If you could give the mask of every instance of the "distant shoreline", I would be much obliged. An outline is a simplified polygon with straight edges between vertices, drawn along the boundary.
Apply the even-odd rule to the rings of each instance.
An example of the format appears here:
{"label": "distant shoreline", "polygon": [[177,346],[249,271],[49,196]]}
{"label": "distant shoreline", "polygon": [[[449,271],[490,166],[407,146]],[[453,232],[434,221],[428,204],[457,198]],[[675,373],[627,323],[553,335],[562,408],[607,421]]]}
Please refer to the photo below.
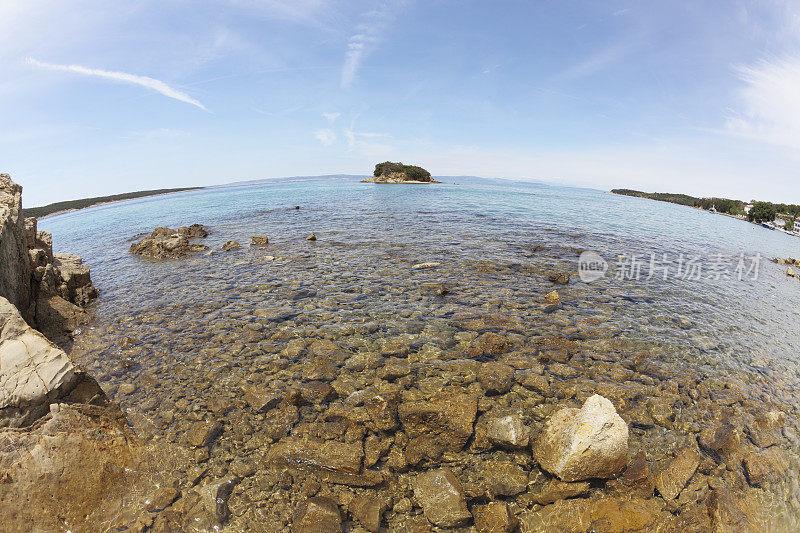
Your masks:
{"label": "distant shoreline", "polygon": [[160,196],[182,192],[205,189],[207,187],[189,187],[187,188],[161,189],[157,190],[139,191],[101,197],[94,197],[53,203],[45,206],[23,209],[23,216],[28,217],[34,217],[40,220],[51,217],[93,207],[117,203],[140,198]]}

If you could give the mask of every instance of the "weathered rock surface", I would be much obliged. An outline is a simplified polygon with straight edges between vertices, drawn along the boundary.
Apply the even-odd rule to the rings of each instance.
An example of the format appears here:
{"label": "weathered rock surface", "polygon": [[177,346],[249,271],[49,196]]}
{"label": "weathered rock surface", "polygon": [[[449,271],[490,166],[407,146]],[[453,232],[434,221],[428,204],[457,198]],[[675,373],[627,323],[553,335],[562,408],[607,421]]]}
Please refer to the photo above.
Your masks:
{"label": "weathered rock surface", "polygon": [[8,174],[0,174],[0,296],[4,297],[20,310],[27,320],[32,316],[29,308],[31,304],[31,274],[28,242],[26,236],[25,221],[22,215],[22,187],[12,181]]}
{"label": "weathered rock surface", "polygon": [[301,503],[295,511],[293,533],[342,533],[341,515],[337,503],[332,499],[324,497],[313,497]]}
{"label": "weathered rock surface", "polygon": [[495,501],[485,505],[480,505],[475,507],[473,513],[475,528],[479,533],[510,533],[516,528],[518,521],[505,502]]}
{"label": "weathered rock surface", "polygon": [[158,259],[167,259],[184,257],[192,253],[209,249],[206,245],[190,242],[190,238],[198,237],[202,235],[199,229],[189,229],[200,225],[194,225],[189,227],[183,232],[164,227],[158,227],[149,235],[131,245],[130,252],[137,255]]}
{"label": "weathered rock surface", "polygon": [[37,230],[37,222],[35,218],[22,219],[22,188],[11,180],[8,174],[0,174],[0,297],[6,298],[20,313],[27,323],[35,327],[60,346],[66,348],[70,345],[73,330],[87,321],[81,309],[97,298],[98,294],[90,279],[90,271],[75,254],[54,254],[52,248],[52,238],[49,233]]}
{"label": "weathered rock surface", "polygon": [[557,501],[578,496],[585,494],[589,491],[590,486],[590,482],[563,482],[554,477],[538,492],[533,495],[532,500],[537,503],[543,505],[547,505]]}
{"label": "weathered rock surface", "polygon": [[628,429],[626,424],[618,414],[609,400],[599,395],[593,395],[586,401],[581,409],[569,408],[561,409],[549,418],[533,447],[534,456],[544,469],[565,481],[579,481],[594,478],[608,478],[617,474],[627,465],[628,439]]}
{"label": "weathered rock surface", "polygon": [[676,457],[662,470],[655,476],[655,485],[661,495],[668,501],[677,498],[680,493],[694,474],[700,463],[700,456],[691,448],[686,447],[678,451]]}
{"label": "weathered rock surface", "polygon": [[461,484],[454,474],[447,467],[436,470],[428,471],[417,476],[413,485],[415,499],[423,509],[423,513],[430,523],[440,527],[456,527],[464,524],[472,517],[467,508]]}
{"label": "weathered rock surface", "polygon": [[5,298],[0,297],[0,426],[18,427],[28,425],[49,411],[51,403],[62,401],[94,401],[102,404],[106,402],[105,395],[94,380],[88,376],[72,362],[66,354],[24,321],[16,308]]}

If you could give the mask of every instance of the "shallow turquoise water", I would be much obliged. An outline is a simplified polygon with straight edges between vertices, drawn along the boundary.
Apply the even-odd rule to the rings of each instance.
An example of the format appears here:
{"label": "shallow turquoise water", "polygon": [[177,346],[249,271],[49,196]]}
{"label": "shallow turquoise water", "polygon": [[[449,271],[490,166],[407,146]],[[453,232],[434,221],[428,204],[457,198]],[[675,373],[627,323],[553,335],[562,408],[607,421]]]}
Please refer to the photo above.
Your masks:
{"label": "shallow turquoise water", "polygon": [[[76,339],[76,358],[125,409],[138,433],[178,445],[189,421],[220,416],[212,408],[222,397],[238,406],[227,414],[225,435],[214,445],[209,464],[221,472],[249,438],[249,450],[267,450],[272,443],[251,429],[264,423],[241,405],[241,391],[255,382],[278,388],[302,387],[303,355],[287,353],[287,341],[330,340],[346,351],[336,377],[365,389],[384,359],[400,355],[412,363],[407,388],[425,393],[458,380],[446,362],[466,358],[476,332],[493,331],[515,341],[519,356],[546,363],[554,396],[545,395],[544,403],[580,400],[589,390],[611,395],[622,416],[632,424],[632,448],[645,450],[653,465],[671,457],[678,443],[696,442],[700,430],[731,416],[744,426],[764,409],[786,413],[785,448],[791,451],[793,469],[798,465],[798,400],[800,389],[800,284],[769,258],[800,256],[800,239],[723,216],[674,205],[591,190],[502,181],[445,183],[436,185],[375,185],[344,178],[272,182],[205,189],[102,206],[41,220],[40,228],[52,232],[56,250],[81,254],[102,296],[93,306],[96,322]],[[127,251],[134,237],[160,226],[178,227],[195,223],[205,224],[212,234],[203,240],[215,253],[161,262],[134,257]],[[793,473],[773,501],[776,531],[791,530],[799,521],[798,478]],[[611,264],[606,277],[586,284],[575,273],[581,251],[596,251]],[[676,263],[648,279],[650,255],[675,261],[696,258],[703,269],[698,280],[676,276]],[[642,261],[639,279],[616,278],[617,255],[635,255]],[[569,366],[538,356],[539,346],[569,344]],[[671,401],[669,421],[654,421],[652,399]],[[552,285],[547,275],[560,270],[574,273],[569,285]],[[735,275],[740,256],[746,269],[760,256],[758,275]],[[545,303],[545,294],[556,289],[563,305],[551,313]],[[238,525],[257,528],[243,503]],[[246,247],[255,235],[269,235],[268,247]],[[317,409],[301,411],[300,424],[315,424]],[[231,239],[246,245],[234,252],[221,252],[221,245]],[[120,383],[136,384],[135,393],[118,393]],[[440,283],[451,289],[445,298],[431,290]],[[412,267],[423,262],[442,263],[431,270]],[[312,243],[305,239],[313,231],[319,239]],[[716,257],[722,270],[710,271]],[[532,424],[543,422],[532,412]]]}

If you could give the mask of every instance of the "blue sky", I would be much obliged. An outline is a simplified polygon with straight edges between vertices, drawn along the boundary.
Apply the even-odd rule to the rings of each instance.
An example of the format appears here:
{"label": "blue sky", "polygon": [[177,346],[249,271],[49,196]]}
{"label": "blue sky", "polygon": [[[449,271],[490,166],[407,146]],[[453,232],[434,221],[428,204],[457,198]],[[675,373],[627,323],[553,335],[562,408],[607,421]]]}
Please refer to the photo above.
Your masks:
{"label": "blue sky", "polygon": [[606,189],[618,187],[800,202],[800,3],[787,1],[632,2],[628,1],[451,1],[213,0],[103,1],[3,0],[0,7],[0,167],[25,187],[25,205],[143,189],[211,184],[270,177],[340,173],[369,174],[377,161],[396,160],[422,165],[436,175],[468,175],[539,179]]}

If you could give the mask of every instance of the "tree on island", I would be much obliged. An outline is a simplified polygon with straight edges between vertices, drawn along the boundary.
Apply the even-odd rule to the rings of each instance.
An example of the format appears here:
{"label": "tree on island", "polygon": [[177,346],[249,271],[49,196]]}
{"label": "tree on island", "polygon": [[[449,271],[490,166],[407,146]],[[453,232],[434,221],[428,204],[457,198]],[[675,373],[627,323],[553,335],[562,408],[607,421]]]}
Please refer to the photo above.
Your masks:
{"label": "tree on island", "polygon": [[777,214],[776,206],[769,202],[755,202],[748,213],[748,220],[758,223],[774,221]]}
{"label": "tree on island", "polygon": [[404,174],[406,179],[409,180],[424,182],[429,182],[433,181],[430,172],[418,166],[409,165],[405,165],[402,163],[398,163],[386,161],[382,163],[376,164],[373,177],[389,176],[394,173],[400,173]]}

